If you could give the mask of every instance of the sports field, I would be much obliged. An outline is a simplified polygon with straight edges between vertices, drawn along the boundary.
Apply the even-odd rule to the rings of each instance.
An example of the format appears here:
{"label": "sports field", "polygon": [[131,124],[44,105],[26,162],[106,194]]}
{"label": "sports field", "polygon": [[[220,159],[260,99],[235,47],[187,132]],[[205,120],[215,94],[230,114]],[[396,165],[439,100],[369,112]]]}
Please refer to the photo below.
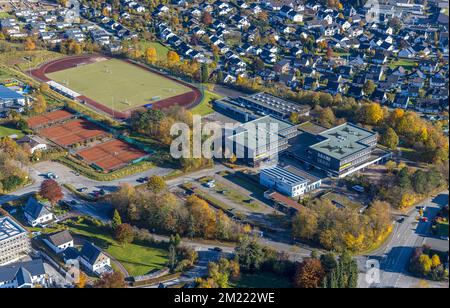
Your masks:
{"label": "sports field", "polygon": [[93,63],[82,65],[64,70],[48,73],[47,77],[86,97],[95,101],[116,111],[122,112],[158,102],[166,99],[192,92],[192,89],[177,82],[151,72],[138,66],[116,59],[104,59]]}

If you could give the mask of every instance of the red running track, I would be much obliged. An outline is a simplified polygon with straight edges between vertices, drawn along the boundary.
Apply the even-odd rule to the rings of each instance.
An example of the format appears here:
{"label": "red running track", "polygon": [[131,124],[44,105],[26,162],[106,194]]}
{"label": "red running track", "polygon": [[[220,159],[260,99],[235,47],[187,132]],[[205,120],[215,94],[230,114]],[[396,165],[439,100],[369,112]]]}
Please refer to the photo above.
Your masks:
{"label": "red running track", "polygon": [[[201,103],[202,96],[201,92],[195,86],[166,75],[160,72],[143,65],[130,60],[123,60],[132,65],[138,66],[140,68],[183,85],[191,89],[193,91],[179,95],[153,103],[153,108],[158,109],[165,109],[174,106],[182,106],[186,108],[191,108],[196,106]],[[108,57],[101,55],[89,55],[87,56],[76,56],[63,58],[48,62],[37,69],[31,71],[32,76],[43,82],[47,82],[51,80],[47,76],[47,74],[72,68],[82,64],[95,63],[99,57],[108,58]],[[117,119],[127,119],[131,117],[131,112],[142,107],[133,108],[124,112],[116,111],[86,96],[80,96],[77,99],[96,109],[106,113]]]}

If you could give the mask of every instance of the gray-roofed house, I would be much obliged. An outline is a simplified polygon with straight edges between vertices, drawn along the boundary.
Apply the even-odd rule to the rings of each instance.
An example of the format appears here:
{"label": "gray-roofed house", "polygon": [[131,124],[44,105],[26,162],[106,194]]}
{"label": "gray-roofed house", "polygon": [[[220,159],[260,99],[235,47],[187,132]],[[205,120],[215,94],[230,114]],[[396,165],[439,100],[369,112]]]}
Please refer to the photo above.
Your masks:
{"label": "gray-roofed house", "polygon": [[42,259],[39,259],[30,261],[12,264],[0,267],[0,288],[32,288],[37,285],[45,286],[46,278],[46,274]]}
{"label": "gray-roofed house", "polygon": [[44,225],[54,220],[54,216],[45,205],[38,201],[34,197],[30,197],[27,202],[24,209],[24,214],[26,219],[29,224],[33,227],[40,225]]}
{"label": "gray-roofed house", "polygon": [[107,272],[112,271],[110,259],[101,249],[92,243],[87,242],[83,246],[80,253],[79,259],[80,263],[84,265],[89,271],[99,276]]}
{"label": "gray-roofed house", "polygon": [[55,253],[60,253],[64,252],[67,248],[74,247],[74,240],[69,231],[65,229],[65,231],[60,232],[50,235],[46,238],[45,237],[44,241]]}

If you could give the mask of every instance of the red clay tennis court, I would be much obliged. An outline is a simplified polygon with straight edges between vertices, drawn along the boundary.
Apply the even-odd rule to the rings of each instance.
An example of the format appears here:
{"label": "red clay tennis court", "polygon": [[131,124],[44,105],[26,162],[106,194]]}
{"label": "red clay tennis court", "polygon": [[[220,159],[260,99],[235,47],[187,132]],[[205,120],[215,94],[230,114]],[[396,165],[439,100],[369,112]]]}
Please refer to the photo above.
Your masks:
{"label": "red clay tennis court", "polygon": [[146,156],[147,156],[147,153],[136,148],[120,140],[114,140],[98,145],[93,147],[79,151],[77,155],[89,163],[95,165],[105,171],[112,171]]}
{"label": "red clay tennis court", "polygon": [[67,147],[90,140],[104,137],[108,135],[105,131],[98,126],[92,123],[82,119],[76,119],[78,120],[71,121],[61,125],[53,126],[49,128],[44,129],[40,131],[40,135],[41,135],[61,146]]}
{"label": "red clay tennis court", "polygon": [[64,110],[58,110],[42,115],[33,117],[27,120],[28,126],[32,129],[33,129],[45,126],[54,123],[68,120],[74,117],[74,114],[71,113]]}

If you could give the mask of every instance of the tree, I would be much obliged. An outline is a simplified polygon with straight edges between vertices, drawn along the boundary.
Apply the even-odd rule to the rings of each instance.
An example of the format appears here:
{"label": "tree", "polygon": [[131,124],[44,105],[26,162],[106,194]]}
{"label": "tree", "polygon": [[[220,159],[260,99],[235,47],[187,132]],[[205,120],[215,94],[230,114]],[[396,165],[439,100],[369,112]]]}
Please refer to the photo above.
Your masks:
{"label": "tree", "polygon": [[361,107],[358,113],[358,117],[360,122],[370,125],[377,125],[383,120],[384,116],[384,112],[380,105],[376,103],[372,103],[370,104],[366,104]]}
{"label": "tree", "polygon": [[210,13],[205,11],[202,16],[202,23],[207,26],[211,25],[213,20],[212,21],[212,17]]}
{"label": "tree", "polygon": [[322,284],[322,282],[325,276],[325,272],[320,261],[320,260],[308,258],[301,263],[297,266],[295,277],[295,283],[296,287],[301,288],[319,288]]}
{"label": "tree", "polygon": [[52,179],[48,179],[43,181],[40,188],[40,192],[39,193],[42,198],[46,199],[51,202],[52,205],[54,205],[61,200],[64,196],[64,195],[60,186],[56,181]]}
{"label": "tree", "polygon": [[131,225],[127,224],[121,224],[116,228],[115,233],[114,235],[116,240],[122,245],[131,243],[134,239],[134,231]]}
{"label": "tree", "polygon": [[36,48],[36,44],[32,38],[28,37],[27,37],[24,43],[24,49],[27,51],[34,51]]}
{"label": "tree", "polygon": [[388,172],[388,173],[392,173],[397,167],[397,163],[394,161],[391,160],[387,162],[386,165],[385,165]]}
{"label": "tree", "polygon": [[87,275],[84,273],[80,271],[79,275],[79,279],[78,282],[75,283],[75,287],[80,289],[85,288],[86,284],[87,286],[88,279]]}
{"label": "tree", "polygon": [[329,47],[328,46],[326,54],[327,58],[328,59],[329,59],[333,58],[334,54],[333,49]]}
{"label": "tree", "polygon": [[112,222],[112,229],[115,230],[122,224],[122,220],[120,214],[116,208],[114,211]]}
{"label": "tree", "polygon": [[32,109],[34,113],[39,114],[44,113],[47,109],[47,103],[45,97],[42,95],[38,95],[32,106]]}
{"label": "tree", "polygon": [[385,145],[387,147],[392,150],[395,150],[397,147],[399,143],[399,138],[394,129],[390,127],[388,127],[384,133],[382,135],[381,140],[381,144]]}
{"label": "tree", "polygon": [[234,154],[230,157],[229,161],[231,164],[235,164],[237,162],[237,158],[235,154]]}
{"label": "tree", "polygon": [[432,268],[433,264],[433,262],[427,254],[422,254],[419,258],[418,262],[419,264],[419,268],[422,274],[425,276],[429,274]]}
{"label": "tree", "polygon": [[313,110],[316,114],[319,124],[327,128],[329,128],[333,126],[336,121],[336,118],[333,111],[330,107],[324,108],[320,108],[322,107],[318,106]]}
{"label": "tree", "polygon": [[151,46],[152,47],[147,48],[146,53],[146,59],[147,63],[152,64],[154,64],[157,60],[157,52],[155,47]]}
{"label": "tree", "polygon": [[436,268],[441,265],[441,261],[439,256],[436,254],[435,253],[432,257],[431,262],[432,260],[432,267],[435,268]]}
{"label": "tree", "polygon": [[180,58],[178,54],[174,51],[170,50],[167,54],[167,62],[171,65],[175,64],[179,62],[180,62]]}
{"label": "tree", "polygon": [[363,86],[363,91],[365,95],[369,97],[370,96],[372,95],[376,88],[376,84],[371,80],[368,80]]}
{"label": "tree", "polygon": [[150,178],[147,184],[147,188],[151,191],[155,193],[160,193],[166,190],[166,183],[164,179],[160,176],[155,175],[155,176],[150,177]]}
{"label": "tree", "polygon": [[300,238],[309,239],[313,239],[317,233],[318,229],[318,219],[317,214],[313,211],[303,206],[298,212],[296,216],[293,221],[292,231],[294,236]]}
{"label": "tree", "polygon": [[126,288],[126,284],[124,279],[124,275],[120,272],[114,271],[115,272],[103,274],[100,279],[95,282],[94,287],[95,288],[108,288],[113,289]]}
{"label": "tree", "polygon": [[289,120],[291,123],[295,124],[299,124],[299,114],[295,112],[291,113]]}
{"label": "tree", "polygon": [[262,246],[257,243],[256,240],[248,238],[249,237],[245,237],[241,239],[236,247],[235,251],[242,269],[246,271],[253,272],[258,271],[263,263],[265,258],[265,254]]}
{"label": "tree", "polygon": [[209,78],[209,69],[207,64],[205,63],[203,63],[201,67],[201,82],[206,83],[204,82],[208,82]]}

